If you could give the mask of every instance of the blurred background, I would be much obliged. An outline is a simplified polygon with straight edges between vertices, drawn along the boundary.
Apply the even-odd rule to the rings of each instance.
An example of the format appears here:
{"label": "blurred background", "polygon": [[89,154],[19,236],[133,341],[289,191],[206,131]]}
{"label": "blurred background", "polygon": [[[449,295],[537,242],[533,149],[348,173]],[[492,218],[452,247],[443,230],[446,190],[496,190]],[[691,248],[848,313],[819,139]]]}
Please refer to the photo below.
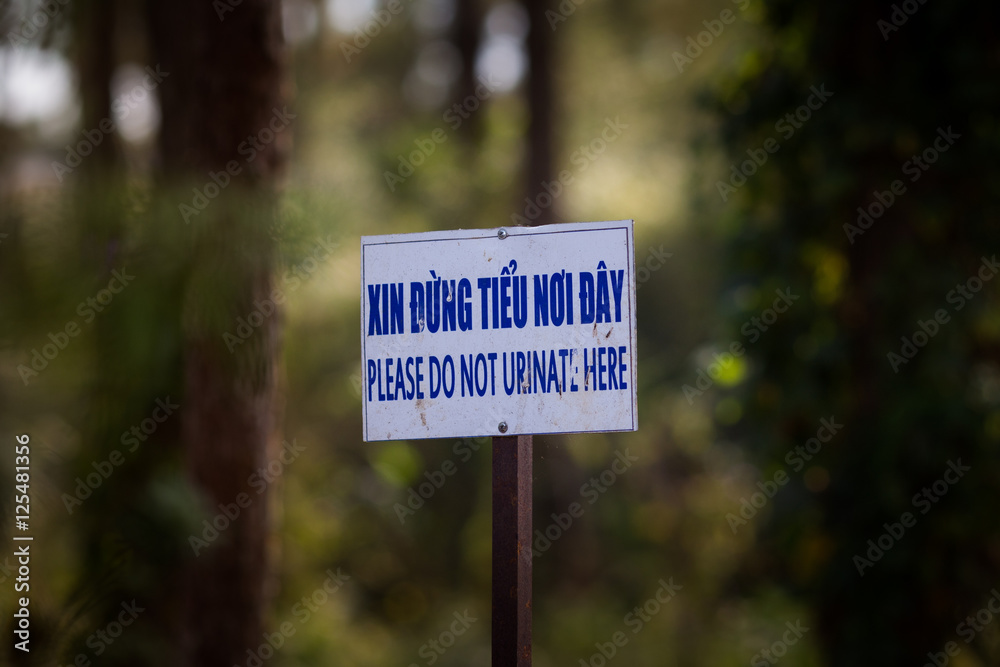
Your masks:
{"label": "blurred background", "polygon": [[[491,511],[489,440],[361,443],[358,238],[363,234],[635,218],[639,335],[639,432],[535,438],[534,657],[535,665],[1000,665],[1000,518],[1000,327],[995,254],[1000,248],[1000,45],[995,4],[936,0],[818,3],[800,1],[420,0],[4,0],[0,17],[0,495],[5,517],[0,555],[0,664],[25,665],[484,665],[489,663]],[[16,609],[30,595],[30,653],[15,648]],[[20,585],[14,535],[30,535],[30,573]],[[30,474],[17,479],[16,435],[30,436]],[[29,491],[30,519],[20,528],[15,499]],[[576,501],[585,509],[567,528],[556,519]],[[636,461],[622,474],[607,473],[625,451]]]}

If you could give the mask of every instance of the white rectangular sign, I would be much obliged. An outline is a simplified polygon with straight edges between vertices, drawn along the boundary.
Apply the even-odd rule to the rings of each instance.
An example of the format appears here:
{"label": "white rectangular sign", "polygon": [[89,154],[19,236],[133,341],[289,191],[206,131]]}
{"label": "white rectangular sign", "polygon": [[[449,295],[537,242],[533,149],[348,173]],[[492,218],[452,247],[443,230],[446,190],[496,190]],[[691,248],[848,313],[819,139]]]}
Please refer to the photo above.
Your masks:
{"label": "white rectangular sign", "polygon": [[637,429],[635,298],[633,221],[618,221],[361,237],[361,311],[364,441],[604,431],[631,431]]}

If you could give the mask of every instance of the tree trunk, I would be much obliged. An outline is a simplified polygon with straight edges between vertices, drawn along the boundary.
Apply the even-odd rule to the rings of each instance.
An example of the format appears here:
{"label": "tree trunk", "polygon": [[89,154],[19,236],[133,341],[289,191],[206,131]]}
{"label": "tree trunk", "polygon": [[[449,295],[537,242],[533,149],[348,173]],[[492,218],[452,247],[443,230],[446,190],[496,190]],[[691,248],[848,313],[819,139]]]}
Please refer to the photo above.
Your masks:
{"label": "tree trunk", "polygon": [[[461,58],[462,68],[456,87],[455,102],[461,103],[470,96],[474,96],[478,83],[475,70],[476,59],[480,48],[481,14],[478,0],[457,0],[456,5],[456,12],[453,27],[453,40]],[[475,145],[481,140],[482,126],[479,113],[474,113],[459,127],[459,134],[467,143]]]}
{"label": "tree trunk", "polygon": [[[261,641],[268,576],[269,493],[259,494],[249,487],[249,478],[269,460],[277,431],[275,378],[280,346],[280,313],[259,308],[262,320],[247,338],[235,334],[238,318],[247,318],[273,291],[274,245],[267,232],[274,213],[275,191],[291,132],[282,105],[284,58],[281,31],[281,3],[277,0],[244,0],[238,4],[185,0],[170,2],[152,0],[148,6],[153,49],[166,78],[160,88],[163,120],[160,141],[164,185],[174,189],[162,222],[190,234],[182,311],[184,396],[181,409],[182,455],[187,474],[204,498],[209,518],[245,493],[252,501],[184,570],[173,603],[178,664],[211,667],[244,663],[247,649],[255,650]],[[185,218],[179,211],[182,203],[198,212]],[[199,200],[192,188],[198,189],[205,198]]]}
{"label": "tree trunk", "polygon": [[[538,0],[521,0],[528,14],[530,27],[527,39],[527,50],[529,70],[527,85],[527,99],[529,114],[528,141],[528,152],[526,170],[526,196],[534,202],[538,194],[545,192],[543,182],[550,181],[554,175],[553,156],[553,102],[554,98],[551,30],[545,17],[548,3]],[[533,223],[537,225],[550,223],[556,220],[557,201],[553,201],[549,207],[539,207],[541,213]]]}

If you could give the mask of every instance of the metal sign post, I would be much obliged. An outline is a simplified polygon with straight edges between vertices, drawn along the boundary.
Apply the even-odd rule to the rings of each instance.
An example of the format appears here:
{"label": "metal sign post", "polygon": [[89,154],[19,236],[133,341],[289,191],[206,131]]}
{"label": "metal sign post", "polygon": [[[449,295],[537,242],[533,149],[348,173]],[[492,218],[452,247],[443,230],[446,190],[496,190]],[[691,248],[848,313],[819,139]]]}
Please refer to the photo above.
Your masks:
{"label": "metal sign post", "polygon": [[492,438],[492,488],[493,510],[492,543],[492,667],[530,667],[532,638],[532,567],[531,548],[532,520],[532,435],[525,436],[497,437]]}

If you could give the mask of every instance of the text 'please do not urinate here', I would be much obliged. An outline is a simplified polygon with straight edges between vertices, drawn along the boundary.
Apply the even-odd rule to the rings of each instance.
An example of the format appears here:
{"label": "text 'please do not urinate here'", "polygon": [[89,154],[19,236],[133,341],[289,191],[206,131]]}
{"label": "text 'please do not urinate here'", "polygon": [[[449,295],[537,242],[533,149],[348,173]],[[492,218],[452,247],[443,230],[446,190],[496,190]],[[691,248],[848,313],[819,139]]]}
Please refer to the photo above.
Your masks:
{"label": "text 'please do not urinate here'", "polygon": [[[377,336],[535,327],[550,327],[613,324],[622,322],[622,303],[625,269],[609,270],[603,260],[595,272],[565,272],[516,276],[516,261],[512,261],[500,276],[444,280],[436,276],[431,280],[367,285],[368,311],[367,336]],[[502,368],[502,391],[507,394],[623,390],[628,389],[627,345],[576,347],[530,350],[489,351],[459,355],[457,363],[453,355],[399,356],[367,360],[367,400],[374,401],[451,397],[457,389],[460,396],[498,395],[498,362]]]}

